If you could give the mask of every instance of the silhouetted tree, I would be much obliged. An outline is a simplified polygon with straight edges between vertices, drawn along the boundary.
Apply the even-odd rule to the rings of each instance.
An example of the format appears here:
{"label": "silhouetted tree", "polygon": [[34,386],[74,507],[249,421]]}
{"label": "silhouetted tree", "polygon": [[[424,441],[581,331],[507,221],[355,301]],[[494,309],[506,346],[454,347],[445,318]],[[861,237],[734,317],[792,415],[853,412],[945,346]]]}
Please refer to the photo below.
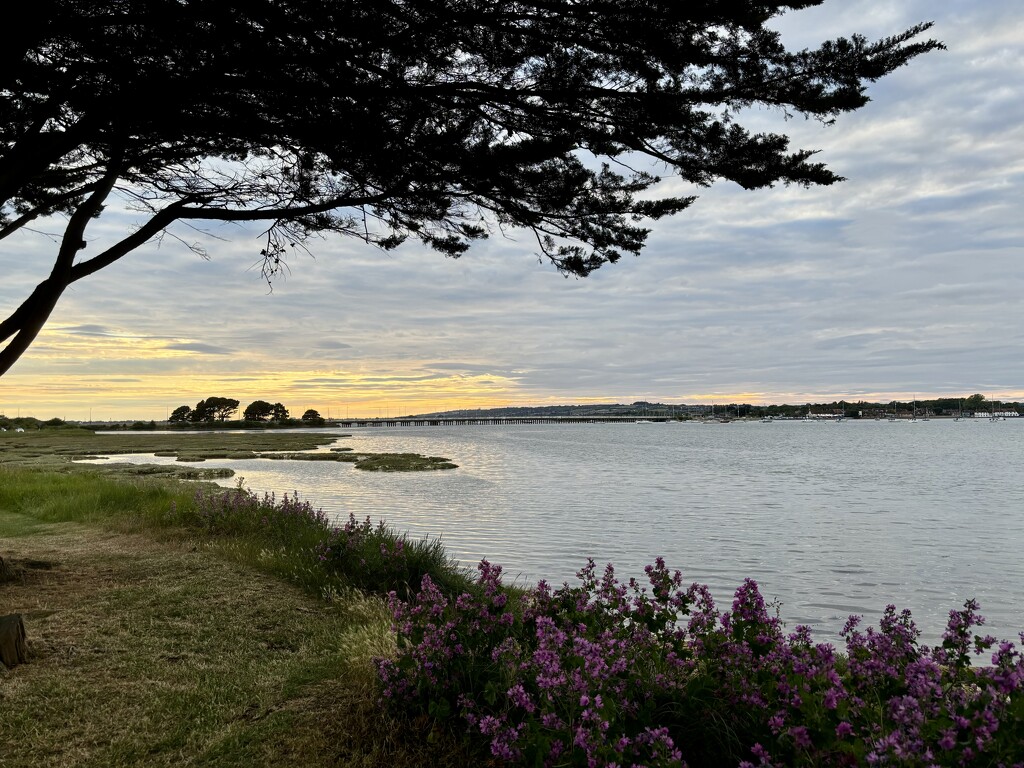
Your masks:
{"label": "silhouetted tree", "polygon": [[192,409],[187,405],[183,405],[176,408],[169,417],[168,421],[171,423],[186,423],[191,421]]}
{"label": "silhouetted tree", "polygon": [[206,399],[207,407],[212,410],[215,420],[224,421],[236,412],[239,405],[239,400],[231,398],[215,397]]}
{"label": "silhouetted tree", "polygon": [[253,402],[247,407],[243,413],[244,420],[260,422],[268,420],[272,415],[275,407],[268,402],[263,400],[258,400]]}
{"label": "silhouetted tree", "polygon": [[[784,134],[751,133],[739,122],[745,109],[758,105],[827,122],[867,103],[866,85],[941,44],[918,38],[930,25],[921,24],[874,43],[857,35],[790,52],[766,23],[782,13],[822,4],[823,0],[721,2],[714,0],[412,0],[400,3],[365,0],[117,0],[39,0],[19,6],[17,28],[0,50],[0,239],[46,217],[63,229],[50,274],[0,325],[0,375],[29,347],[67,286],[108,266],[179,222],[254,221],[266,224],[260,257],[268,281],[282,270],[287,254],[320,233],[339,233],[390,250],[411,236],[452,257],[495,228],[520,227],[532,231],[538,252],[566,274],[583,275],[642,249],[647,233],[642,223],[686,209],[695,197],[668,192],[645,166],[657,164],[697,188],[725,178],[751,190],[779,182],[824,186],[840,179],[804,149],[791,150]],[[139,214],[124,236],[83,258],[88,229],[114,195]]]}
{"label": "silhouetted tree", "polygon": [[193,422],[213,421],[213,417],[212,408],[208,407],[205,399],[199,401],[191,412],[190,419]]}
{"label": "silhouetted tree", "polygon": [[308,409],[301,415],[301,421],[307,424],[312,424],[321,425],[325,423],[325,420],[316,409]]}
{"label": "silhouetted tree", "polygon": [[271,416],[273,420],[279,423],[289,419],[289,414],[288,409],[282,404],[278,402],[272,406],[272,412]]}
{"label": "silhouetted tree", "polygon": [[192,412],[190,418],[192,422],[206,422],[211,423],[217,420],[223,421],[236,411],[239,404],[237,399],[218,397],[211,397],[198,402]]}

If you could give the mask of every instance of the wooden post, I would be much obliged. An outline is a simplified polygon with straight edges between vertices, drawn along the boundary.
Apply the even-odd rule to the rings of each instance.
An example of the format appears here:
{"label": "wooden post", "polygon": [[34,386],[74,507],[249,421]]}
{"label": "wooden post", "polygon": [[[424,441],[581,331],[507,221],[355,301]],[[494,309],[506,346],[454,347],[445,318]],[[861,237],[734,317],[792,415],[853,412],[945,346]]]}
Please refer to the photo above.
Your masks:
{"label": "wooden post", "polygon": [[2,556],[0,556],[0,583],[3,583],[14,580],[16,575],[13,568],[9,564],[5,562]]}
{"label": "wooden post", "polygon": [[12,668],[18,664],[27,661],[26,634],[22,617],[19,613],[0,617],[0,662],[8,668]]}

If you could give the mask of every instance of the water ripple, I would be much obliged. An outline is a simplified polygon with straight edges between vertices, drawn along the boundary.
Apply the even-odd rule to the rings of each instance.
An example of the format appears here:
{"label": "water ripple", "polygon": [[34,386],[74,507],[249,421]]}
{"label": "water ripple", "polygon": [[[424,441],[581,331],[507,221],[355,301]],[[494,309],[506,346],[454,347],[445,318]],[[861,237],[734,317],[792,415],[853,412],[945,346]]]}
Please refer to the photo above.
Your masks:
{"label": "water ripple", "polygon": [[808,623],[822,639],[835,640],[849,612],[876,619],[887,603],[912,610],[927,642],[936,642],[949,612],[971,596],[980,600],[991,634],[1011,638],[1024,628],[1024,488],[1018,479],[1024,423],[1006,422],[985,430],[935,419],[910,430],[887,422],[851,421],[836,429],[784,422],[645,429],[630,425],[598,425],[498,427],[480,426],[356,430],[341,443],[367,451],[409,451],[451,457],[461,468],[450,472],[403,474],[360,472],[345,464],[307,462],[207,461],[204,466],[232,466],[254,490],[299,491],[336,518],[383,519],[414,536],[441,537],[451,554],[469,567],[485,556],[524,582],[544,578],[553,583],[571,580],[587,558],[614,563],[621,577],[642,576],[642,567],[660,554],[689,581],[708,582],[717,600],[727,602],[745,576],[759,581],[767,599],[779,599],[786,624]]}

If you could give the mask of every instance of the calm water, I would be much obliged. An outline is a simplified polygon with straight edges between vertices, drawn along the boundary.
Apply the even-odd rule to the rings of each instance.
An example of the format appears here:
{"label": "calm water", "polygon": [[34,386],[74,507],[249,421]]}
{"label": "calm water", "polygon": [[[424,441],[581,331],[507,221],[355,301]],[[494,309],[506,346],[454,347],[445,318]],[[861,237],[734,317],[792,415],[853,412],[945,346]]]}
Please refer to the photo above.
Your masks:
{"label": "calm water", "polygon": [[911,609],[927,643],[938,639],[949,611],[976,596],[993,635],[1012,640],[1024,627],[1024,490],[1020,468],[1024,449],[1024,421],[920,422],[776,423],[469,426],[356,430],[338,443],[371,452],[409,451],[449,457],[461,467],[455,471],[423,473],[366,473],[336,462],[208,461],[205,466],[232,466],[252,490],[297,491],[339,519],[372,517],[418,536],[442,537],[448,551],[468,567],[486,557],[523,582],[570,580],[587,558],[614,563],[620,576],[642,575],[642,567],[660,554],[689,581],[708,582],[719,602],[726,602],[745,576],[758,580],[766,599],[779,599],[785,622],[810,624],[820,639],[834,641],[848,614],[857,613],[874,622],[888,602]]}

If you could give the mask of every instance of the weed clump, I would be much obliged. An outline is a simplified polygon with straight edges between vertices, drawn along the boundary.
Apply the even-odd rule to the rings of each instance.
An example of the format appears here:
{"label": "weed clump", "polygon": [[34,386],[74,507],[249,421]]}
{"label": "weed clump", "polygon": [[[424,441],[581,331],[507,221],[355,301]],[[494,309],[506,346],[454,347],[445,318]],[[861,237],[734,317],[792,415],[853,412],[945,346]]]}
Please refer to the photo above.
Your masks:
{"label": "weed clump", "polygon": [[293,494],[278,498],[272,493],[259,495],[245,488],[240,481],[235,489],[199,489],[196,494],[193,521],[212,534],[245,540],[265,564],[272,556],[279,561],[276,568],[316,593],[329,594],[335,589],[353,588],[382,595],[394,592],[413,597],[426,576],[454,592],[468,588],[472,582],[447,556],[440,541],[430,539],[412,540],[381,522],[374,526],[368,518],[360,523],[351,515],[344,525],[336,527],[325,513]]}
{"label": "weed clump", "polygon": [[317,557],[324,567],[343,577],[346,582],[357,588],[384,595],[396,592],[410,598],[417,593],[426,577],[450,594],[470,587],[472,581],[448,557],[439,539],[412,540],[381,522],[374,526],[368,517],[360,522],[351,514],[343,527],[331,529],[327,537],[317,545]]}

